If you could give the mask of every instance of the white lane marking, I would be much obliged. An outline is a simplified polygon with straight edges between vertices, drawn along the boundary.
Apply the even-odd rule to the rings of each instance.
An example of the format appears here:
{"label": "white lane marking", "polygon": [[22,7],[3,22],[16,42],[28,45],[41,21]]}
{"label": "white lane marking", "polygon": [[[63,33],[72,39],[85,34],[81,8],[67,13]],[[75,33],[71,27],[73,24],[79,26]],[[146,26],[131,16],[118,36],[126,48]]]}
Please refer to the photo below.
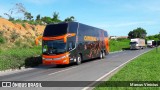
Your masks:
{"label": "white lane marking", "polygon": [[94,85],[95,83],[96,85],[96,82],[101,80],[106,77],[110,74],[115,71],[119,68],[121,67],[132,60],[138,57],[143,54],[148,52],[152,50],[147,51],[146,52],[139,54],[141,55],[136,56],[122,64],[117,67],[104,75],[101,77],[97,79],[97,80],[90,84],[86,87],[81,90],[86,90],[90,88],[90,86]]}
{"label": "white lane marking", "polygon": [[73,67],[62,70],[52,73],[51,73],[47,75],[52,75],[62,72],[73,69],[78,67],[79,66],[74,66],[76,67]]}
{"label": "white lane marking", "polygon": [[113,53],[124,52],[122,50],[119,51],[109,52],[109,54],[115,54]]}

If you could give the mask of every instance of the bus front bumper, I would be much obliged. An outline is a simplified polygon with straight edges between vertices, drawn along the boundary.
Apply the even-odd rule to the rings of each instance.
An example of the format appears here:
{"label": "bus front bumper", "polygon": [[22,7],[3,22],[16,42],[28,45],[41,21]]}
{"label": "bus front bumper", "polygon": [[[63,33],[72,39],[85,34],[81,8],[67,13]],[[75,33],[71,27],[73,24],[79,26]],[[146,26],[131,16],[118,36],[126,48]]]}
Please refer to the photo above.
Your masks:
{"label": "bus front bumper", "polygon": [[65,64],[69,64],[70,63],[69,60],[69,55],[67,54],[63,54],[59,55],[53,55],[55,56],[43,55],[42,57],[43,65],[47,65],[58,64],[63,64],[61,65]]}

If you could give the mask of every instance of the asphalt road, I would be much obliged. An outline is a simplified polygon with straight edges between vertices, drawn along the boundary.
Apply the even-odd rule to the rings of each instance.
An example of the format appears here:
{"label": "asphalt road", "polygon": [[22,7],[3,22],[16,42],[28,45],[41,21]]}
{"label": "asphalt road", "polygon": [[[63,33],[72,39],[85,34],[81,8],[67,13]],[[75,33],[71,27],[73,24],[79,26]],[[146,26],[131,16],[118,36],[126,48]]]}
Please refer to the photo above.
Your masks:
{"label": "asphalt road", "polygon": [[[62,67],[48,66],[40,66],[36,67],[33,69],[16,73],[3,76],[0,76],[0,81],[73,81],[72,83],[77,83],[75,82],[74,81],[81,81],[83,82],[79,82],[79,84],[85,83],[84,81],[96,81],[103,80],[101,79],[108,77],[106,76],[113,72],[120,67],[134,58],[152,49],[147,49],[139,50],[126,50],[121,52],[113,53],[110,54],[106,56],[106,58],[101,60],[97,59],[91,60],[87,62],[85,62],[80,65],[71,65]],[[27,89],[41,90],[45,90],[43,89],[50,90],[81,90],[88,89],[87,86],[93,82],[90,82],[90,83],[86,85],[83,87],[54,87],[44,88],[46,87],[40,88],[23,88],[24,89],[29,90]],[[22,88],[4,88],[0,88],[5,90],[22,89]],[[64,82],[67,84],[69,84],[69,82]],[[61,83],[65,84],[63,82]],[[89,82],[86,82],[87,83]]]}

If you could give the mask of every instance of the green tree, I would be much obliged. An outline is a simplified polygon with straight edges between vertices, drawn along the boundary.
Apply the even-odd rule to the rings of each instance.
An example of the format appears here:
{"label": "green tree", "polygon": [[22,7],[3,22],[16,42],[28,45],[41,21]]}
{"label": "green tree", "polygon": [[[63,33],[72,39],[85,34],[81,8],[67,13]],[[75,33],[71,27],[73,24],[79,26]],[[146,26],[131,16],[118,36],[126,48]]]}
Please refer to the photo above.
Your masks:
{"label": "green tree", "polygon": [[15,9],[17,9],[17,12],[15,13],[25,13],[26,11],[26,10],[23,4],[21,3],[16,3],[15,5]]}
{"label": "green tree", "polygon": [[156,38],[160,40],[160,34],[156,34],[155,36],[154,34],[154,38]]}
{"label": "green tree", "polygon": [[53,23],[52,18],[50,17],[45,16],[44,18],[43,16],[41,20],[43,20],[41,21],[47,24]]}
{"label": "green tree", "polygon": [[129,32],[128,35],[129,38],[146,38],[147,33],[145,29],[141,28],[136,28],[138,29],[134,29],[134,30]]}
{"label": "green tree", "polygon": [[66,22],[70,22],[75,21],[75,20],[74,16],[69,16],[71,17],[67,17],[64,21]]}
{"label": "green tree", "polygon": [[148,35],[147,40],[154,40],[156,38],[153,36],[149,36]]}
{"label": "green tree", "polygon": [[26,12],[24,14],[26,19],[30,20],[34,17],[30,14],[32,13]]}
{"label": "green tree", "polygon": [[159,31],[158,38],[160,41],[160,33]]}
{"label": "green tree", "polygon": [[59,13],[58,12],[54,12],[53,15],[52,21],[54,21],[51,23],[57,23],[62,22],[59,18]]}
{"label": "green tree", "polygon": [[4,15],[8,16],[8,20],[10,21],[14,21],[15,19],[10,15],[12,14],[4,13]]}
{"label": "green tree", "polygon": [[14,14],[16,14],[16,15],[20,13],[24,15],[25,15],[26,10],[22,3],[16,3],[13,8],[9,9],[10,10],[6,13],[3,14],[7,16],[8,16],[8,17],[10,21],[14,21],[15,18],[11,16]]}
{"label": "green tree", "polygon": [[39,13],[36,17],[36,21],[40,21],[41,17]]}
{"label": "green tree", "polygon": [[160,34],[155,34],[157,35],[153,35],[147,36],[147,40],[156,40],[154,41],[160,40]]}

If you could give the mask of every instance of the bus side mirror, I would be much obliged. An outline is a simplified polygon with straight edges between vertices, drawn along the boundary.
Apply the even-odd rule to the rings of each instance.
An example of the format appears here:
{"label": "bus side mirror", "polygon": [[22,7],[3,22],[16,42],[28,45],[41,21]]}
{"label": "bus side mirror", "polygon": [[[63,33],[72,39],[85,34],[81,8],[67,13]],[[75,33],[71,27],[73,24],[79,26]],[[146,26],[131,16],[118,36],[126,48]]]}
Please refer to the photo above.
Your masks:
{"label": "bus side mirror", "polygon": [[74,46],[73,42],[69,42],[68,47],[68,49],[69,51],[73,49],[74,47],[75,49],[75,44]]}
{"label": "bus side mirror", "polygon": [[68,42],[67,41],[67,36],[64,36],[64,43]]}
{"label": "bus side mirror", "polygon": [[69,42],[68,49],[68,50],[72,50],[72,42]]}

